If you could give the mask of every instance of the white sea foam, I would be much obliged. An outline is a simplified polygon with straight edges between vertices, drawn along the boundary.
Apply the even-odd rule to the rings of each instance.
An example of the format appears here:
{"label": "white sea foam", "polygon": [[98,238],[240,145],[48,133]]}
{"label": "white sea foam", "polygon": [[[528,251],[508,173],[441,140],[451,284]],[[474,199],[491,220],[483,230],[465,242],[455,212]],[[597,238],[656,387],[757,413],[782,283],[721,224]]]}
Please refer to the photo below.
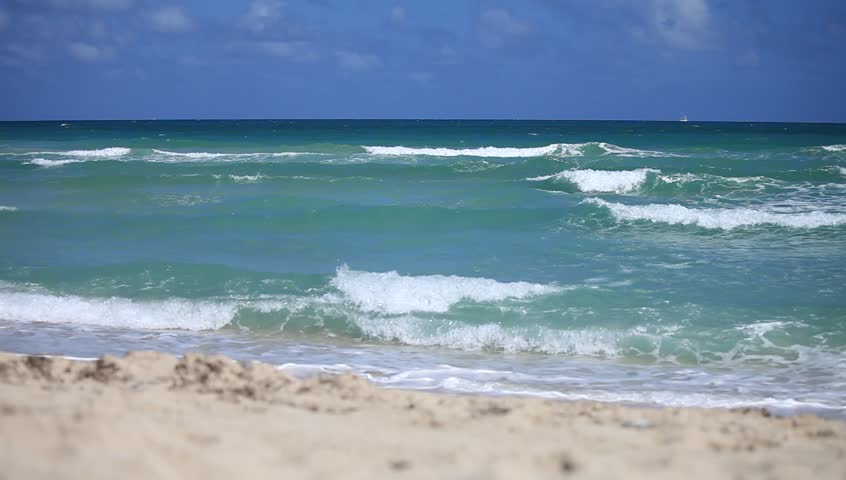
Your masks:
{"label": "white sea foam", "polygon": [[630,148],[622,147],[608,143],[602,142],[594,144],[605,151],[605,154],[608,154],[623,157],[634,157],[638,158],[649,157],[683,157],[684,155],[666,152]]}
{"label": "white sea foam", "polygon": [[646,157],[655,156],[659,157],[680,156],[670,153],[626,148],[603,142],[588,142],[575,144],[559,143],[538,147],[495,147],[491,146],[475,148],[459,149],[443,147],[438,148],[395,146],[361,146],[368,154],[394,156],[410,156],[414,155],[447,157],[462,156],[469,156],[499,158],[513,158],[546,156],[567,157],[582,156],[592,149],[597,149],[603,155],[612,155],[624,157]]}
{"label": "white sea foam", "polygon": [[477,302],[490,302],[508,299],[518,299],[557,292],[562,289],[557,286],[520,282],[502,283],[491,279],[436,275],[426,276],[403,276],[394,271],[377,273],[350,270],[346,265],[337,269],[336,275],[330,283],[343,293],[347,299],[364,311],[392,314],[403,314],[413,312],[447,312],[451,306],[463,300],[469,300]]}
{"label": "white sea foam", "polygon": [[751,336],[760,338],[773,331],[780,331],[787,327],[807,327],[807,325],[803,323],[795,321],[763,321],[745,325],[739,325],[734,328]]}
{"label": "white sea foam", "polygon": [[153,152],[164,158],[151,158],[150,161],[174,161],[168,159],[171,157],[179,158],[178,162],[191,161],[198,161],[215,159],[235,161],[244,158],[271,158],[288,157],[304,155],[315,155],[317,154],[306,152],[263,152],[241,153],[203,152],[175,152],[157,149],[153,149]]}
{"label": "white sea foam", "polygon": [[102,149],[88,150],[52,151],[34,152],[30,152],[22,154],[16,154],[25,156],[34,155],[74,157],[77,158],[66,158],[53,160],[41,157],[37,157],[23,164],[36,165],[46,167],[54,167],[67,164],[101,160],[117,159],[127,155],[131,152],[131,148],[119,147],[108,147]]}
{"label": "white sea foam", "polygon": [[657,170],[644,168],[630,171],[605,171],[588,169],[580,170],[568,170],[550,175],[528,178],[529,181],[562,180],[566,180],[576,184],[580,191],[587,192],[609,192],[622,193],[634,190],[641,186],[646,180],[649,173],[661,173]]}
{"label": "white sea foam", "polygon": [[54,167],[72,163],[80,163],[85,162],[88,160],[75,159],[53,160],[42,158],[35,158],[27,162],[24,162],[24,164],[36,165],[46,167]]}
{"label": "white sea foam", "polygon": [[469,351],[477,351],[485,349],[501,350],[508,352],[541,352],[551,354],[564,354],[585,356],[616,357],[620,351],[617,343],[632,334],[627,331],[615,331],[598,329],[574,330],[557,330],[541,328],[534,329],[506,328],[494,323],[479,325],[468,325],[452,322],[444,322],[434,327],[431,320],[407,315],[389,318],[383,318],[361,315],[352,320],[366,335],[383,341],[400,342],[407,345],[426,346],[436,346]]}
{"label": "white sea foam", "polygon": [[813,228],[846,224],[846,214],[837,214],[815,211],[800,213],[777,213],[747,208],[723,209],[695,209],[673,204],[624,205],[596,198],[588,198],[584,202],[608,208],[617,220],[626,221],[644,220],[659,223],[690,225],[697,225],[705,228],[729,230],[739,227],[770,224],[793,228]]}
{"label": "white sea foam", "polygon": [[0,211],[16,211],[18,210],[17,207],[11,206],[0,206]]}
{"label": "white sea foam", "polygon": [[682,173],[684,174],[659,175],[658,178],[662,182],[671,184],[674,183],[705,182],[711,181],[718,182],[744,183],[757,182],[773,182],[774,180],[770,178],[761,176],[749,177],[725,177],[716,175],[704,174]]}
{"label": "white sea foam", "polygon": [[[453,379],[441,379],[438,385],[422,387],[440,389],[461,393],[494,393],[501,395],[531,396],[572,401],[592,401],[616,403],[626,403],[640,405],[655,405],[668,407],[719,408],[729,409],[734,408],[764,408],[788,412],[799,410],[821,410],[833,412],[843,411],[843,407],[835,406],[819,402],[798,400],[791,398],[779,398],[692,392],[680,392],[672,390],[656,391],[622,391],[590,389],[575,389],[568,391],[529,388],[514,386],[508,387],[488,382],[451,378]],[[414,386],[404,386],[400,388],[414,388]]]}
{"label": "white sea foam", "polygon": [[131,148],[121,147],[107,147],[102,149],[86,150],[54,151],[28,152],[20,155],[55,155],[79,157],[101,158],[120,157],[128,154],[131,152]]}
{"label": "white sea foam", "polygon": [[18,321],[61,323],[69,322],[78,324],[151,329],[174,329],[197,330],[219,329],[231,321],[237,311],[237,306],[230,303],[218,303],[174,298],[160,301],[137,301],[119,297],[103,298],[92,298],[70,295],[59,295],[43,292],[0,292],[0,318]]}
{"label": "white sea foam", "polygon": [[232,180],[237,183],[254,183],[259,182],[264,179],[269,178],[260,173],[253,175],[228,175]]}
{"label": "white sea foam", "polygon": [[58,152],[63,155],[85,157],[95,157],[99,158],[108,157],[118,157],[126,155],[131,152],[131,148],[119,147],[110,147],[106,148],[93,150],[75,150],[63,152]]}
{"label": "white sea foam", "polygon": [[846,145],[842,144],[837,144],[833,145],[823,146],[819,147],[826,151],[833,152],[842,152],[846,151]]}
{"label": "white sea foam", "polygon": [[[402,156],[419,155],[449,157],[460,156],[468,156],[502,158],[535,157],[551,155],[559,152],[563,144],[554,144],[541,147],[485,147],[466,149],[440,148],[415,148],[400,146],[362,146],[368,154]],[[582,155],[577,146],[569,146],[570,150],[569,155]]]}

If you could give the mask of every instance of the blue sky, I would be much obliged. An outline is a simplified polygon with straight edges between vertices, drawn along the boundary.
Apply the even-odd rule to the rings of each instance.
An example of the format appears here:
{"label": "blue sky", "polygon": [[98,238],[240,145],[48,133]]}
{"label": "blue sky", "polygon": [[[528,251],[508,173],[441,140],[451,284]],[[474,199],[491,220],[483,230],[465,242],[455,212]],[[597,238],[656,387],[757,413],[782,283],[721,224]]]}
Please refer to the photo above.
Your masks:
{"label": "blue sky", "polygon": [[513,0],[509,1],[233,0],[0,0],[0,119],[187,118],[504,118],[575,119],[676,119],[683,113],[696,120],[812,121],[846,122],[846,2],[815,0]]}

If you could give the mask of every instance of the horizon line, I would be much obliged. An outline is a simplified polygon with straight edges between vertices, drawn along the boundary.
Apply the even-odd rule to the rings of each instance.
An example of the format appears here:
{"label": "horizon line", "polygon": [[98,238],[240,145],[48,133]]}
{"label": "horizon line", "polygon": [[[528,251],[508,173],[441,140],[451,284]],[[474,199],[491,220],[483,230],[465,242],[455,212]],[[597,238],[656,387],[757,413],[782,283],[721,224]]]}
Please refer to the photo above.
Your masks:
{"label": "horizon line", "polygon": [[765,124],[810,124],[845,125],[846,121],[812,121],[756,120],[691,120],[683,121],[679,119],[672,120],[638,119],[583,119],[543,118],[470,118],[448,117],[439,118],[431,117],[413,118],[391,117],[349,118],[341,117],[288,118],[256,117],[230,118],[211,118],[100,118],[86,119],[74,118],[52,119],[0,119],[0,123],[73,122],[136,122],[140,121],[147,122],[228,121],[453,121],[482,122],[486,121],[541,122],[627,122],[636,123],[643,122],[666,123],[687,123],[691,124],[710,123],[742,123]]}

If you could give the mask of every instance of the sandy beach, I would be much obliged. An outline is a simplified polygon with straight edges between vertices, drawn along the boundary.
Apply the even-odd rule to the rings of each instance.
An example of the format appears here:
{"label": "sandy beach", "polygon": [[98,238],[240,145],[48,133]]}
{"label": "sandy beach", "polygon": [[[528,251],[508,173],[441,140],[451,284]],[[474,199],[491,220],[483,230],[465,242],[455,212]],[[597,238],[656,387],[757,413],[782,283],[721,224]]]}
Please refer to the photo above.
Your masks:
{"label": "sandy beach", "polygon": [[822,478],[841,479],[846,471],[846,423],[807,415],[777,418],[762,410],[650,409],[589,402],[564,402],[525,398],[467,397],[375,388],[367,380],[350,375],[295,379],[264,363],[242,364],[225,357],[190,354],[181,358],[161,353],[137,352],[122,358],[106,356],[94,362],[4,354],[0,358],[0,479],[44,478],[456,478]]}

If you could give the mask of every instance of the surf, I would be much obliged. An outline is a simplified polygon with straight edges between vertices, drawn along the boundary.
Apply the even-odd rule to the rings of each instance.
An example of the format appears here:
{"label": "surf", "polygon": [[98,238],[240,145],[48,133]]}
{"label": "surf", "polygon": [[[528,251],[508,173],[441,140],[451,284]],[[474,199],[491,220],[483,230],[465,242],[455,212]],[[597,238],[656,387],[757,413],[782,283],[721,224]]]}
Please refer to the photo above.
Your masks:
{"label": "surf", "polygon": [[587,154],[610,155],[622,157],[671,157],[680,156],[679,154],[622,147],[604,142],[570,143],[556,143],[538,147],[497,147],[491,146],[472,148],[427,147],[387,146],[362,146],[366,153],[373,155],[396,156],[424,156],[451,157],[464,156],[490,158],[525,158],[551,156],[556,157],[580,157]]}
{"label": "surf", "polygon": [[750,208],[691,208],[676,204],[663,204],[629,205],[612,202],[597,198],[587,198],[582,203],[595,205],[608,210],[617,221],[643,221],[675,225],[693,225],[708,229],[731,230],[742,227],[749,227],[763,225],[771,225],[790,228],[811,229],[826,226],[836,226],[846,224],[846,214],[839,214],[816,211],[797,213],[778,213]]}

